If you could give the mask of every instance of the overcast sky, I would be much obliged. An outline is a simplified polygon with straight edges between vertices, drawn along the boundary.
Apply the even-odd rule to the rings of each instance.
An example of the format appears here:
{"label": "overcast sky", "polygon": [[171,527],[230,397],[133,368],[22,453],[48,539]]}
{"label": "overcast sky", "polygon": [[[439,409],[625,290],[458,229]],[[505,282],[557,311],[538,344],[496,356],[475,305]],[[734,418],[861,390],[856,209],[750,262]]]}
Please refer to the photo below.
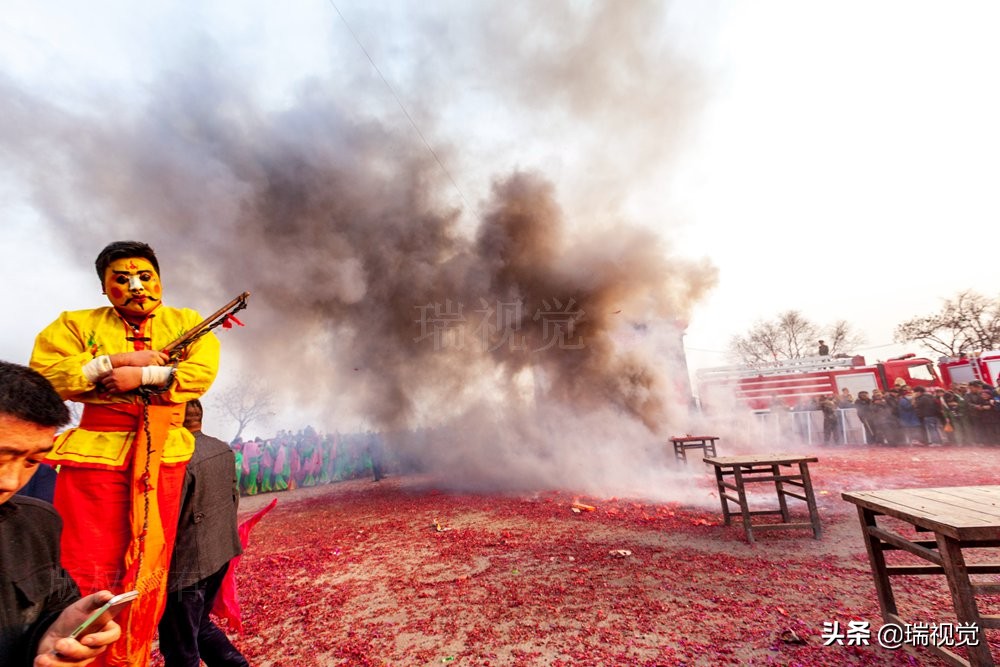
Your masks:
{"label": "overcast sky", "polygon": [[[1000,247],[1000,90],[995,84],[1000,58],[1000,5],[990,2],[608,2],[393,2],[301,0],[292,3],[42,2],[7,2],[0,23],[0,107],[6,120],[0,132],[0,273],[5,279],[0,358],[26,362],[35,333],[63,310],[103,305],[91,261],[103,244],[126,233],[162,249],[168,302],[210,310],[246,288],[183,246],[240,206],[228,176],[210,168],[214,155],[184,132],[189,107],[201,134],[237,145],[259,117],[272,116],[301,130],[287,151],[310,155],[313,139],[328,149],[358,150],[354,135],[317,139],[325,127],[350,128],[367,138],[373,125],[429,165],[436,207],[458,211],[460,229],[473,230],[496,179],[517,169],[539,173],[551,184],[572,235],[582,237],[616,228],[654,229],[666,266],[685,265],[698,287],[676,315],[688,320],[688,360],[693,368],[725,364],[728,339],[785,310],[796,309],[820,325],[846,319],[864,336],[870,360],[910,350],[890,343],[897,323],[938,310],[943,300],[966,288],[997,297],[1000,271],[992,249]],[[365,168],[376,171],[399,155],[365,143]],[[181,206],[178,191],[210,190],[203,205]],[[193,224],[167,230],[161,222],[171,209]],[[218,136],[204,131],[205,124],[226,122]],[[162,154],[170,169],[149,168]],[[329,103],[336,122],[317,112]],[[119,130],[130,142],[108,141]]]}

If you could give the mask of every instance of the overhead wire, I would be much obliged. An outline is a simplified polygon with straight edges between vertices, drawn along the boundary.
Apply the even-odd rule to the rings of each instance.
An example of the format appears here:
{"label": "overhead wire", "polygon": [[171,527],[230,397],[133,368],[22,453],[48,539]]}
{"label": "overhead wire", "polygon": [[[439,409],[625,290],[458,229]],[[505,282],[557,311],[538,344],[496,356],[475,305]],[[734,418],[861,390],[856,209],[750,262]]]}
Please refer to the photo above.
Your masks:
{"label": "overhead wire", "polygon": [[452,175],[428,141],[414,120],[394,88],[385,76],[359,38],[334,0],[327,0],[340,18],[347,30],[393,97],[421,141],[447,177],[467,208],[471,211],[471,207],[463,192]]}

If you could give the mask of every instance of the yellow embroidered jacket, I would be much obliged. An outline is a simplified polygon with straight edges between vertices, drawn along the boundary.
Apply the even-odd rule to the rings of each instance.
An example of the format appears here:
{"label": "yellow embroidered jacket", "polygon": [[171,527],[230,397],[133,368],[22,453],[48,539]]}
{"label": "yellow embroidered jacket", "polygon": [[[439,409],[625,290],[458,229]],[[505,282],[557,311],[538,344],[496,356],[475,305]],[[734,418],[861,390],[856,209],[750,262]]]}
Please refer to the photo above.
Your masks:
{"label": "yellow embroidered jacket", "polygon": [[[37,336],[29,365],[46,377],[64,399],[89,405],[137,404],[138,398],[133,394],[110,394],[102,391],[84,375],[82,368],[95,357],[144,349],[161,349],[202,321],[197,311],[160,305],[136,331],[111,307],[65,312]],[[129,463],[134,431],[94,430],[78,427],[66,431],[57,436],[54,448],[46,459],[54,465],[65,464],[97,468],[124,469]],[[177,364],[173,378],[167,390],[155,398],[158,405],[179,405],[199,397],[209,389],[218,371],[220,343],[213,333],[201,337],[188,347]],[[174,419],[164,444],[162,461],[166,464],[188,461],[194,449],[194,437]]]}

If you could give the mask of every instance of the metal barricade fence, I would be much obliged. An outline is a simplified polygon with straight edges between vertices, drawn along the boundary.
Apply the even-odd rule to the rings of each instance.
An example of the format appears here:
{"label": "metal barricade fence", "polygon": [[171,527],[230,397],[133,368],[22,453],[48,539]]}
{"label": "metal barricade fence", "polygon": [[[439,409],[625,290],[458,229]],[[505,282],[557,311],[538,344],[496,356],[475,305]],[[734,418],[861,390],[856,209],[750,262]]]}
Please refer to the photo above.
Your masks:
{"label": "metal barricade fence", "polygon": [[865,430],[857,415],[857,410],[853,408],[843,408],[836,411],[836,425],[829,444],[825,438],[823,414],[821,410],[763,412],[755,413],[758,444],[769,444],[791,442],[807,445],[836,444],[868,444]]}

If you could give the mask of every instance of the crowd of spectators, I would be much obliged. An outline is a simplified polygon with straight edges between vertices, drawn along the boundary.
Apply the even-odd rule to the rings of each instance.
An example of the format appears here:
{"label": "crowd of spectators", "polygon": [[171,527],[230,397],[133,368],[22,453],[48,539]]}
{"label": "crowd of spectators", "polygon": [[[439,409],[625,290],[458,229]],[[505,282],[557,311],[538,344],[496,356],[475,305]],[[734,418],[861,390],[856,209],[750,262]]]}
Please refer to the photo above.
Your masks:
{"label": "crowd of spectators", "polygon": [[896,445],[900,444],[953,445],[989,445],[1000,444],[1000,389],[979,380],[966,383],[956,383],[949,389],[917,386],[912,388],[901,383],[889,390],[859,391],[856,399],[846,388],[839,394],[807,399],[795,407],[796,411],[821,411],[823,416],[824,443],[837,441],[842,422],[838,417],[838,410],[854,409],[864,431],[865,441],[870,444]]}

